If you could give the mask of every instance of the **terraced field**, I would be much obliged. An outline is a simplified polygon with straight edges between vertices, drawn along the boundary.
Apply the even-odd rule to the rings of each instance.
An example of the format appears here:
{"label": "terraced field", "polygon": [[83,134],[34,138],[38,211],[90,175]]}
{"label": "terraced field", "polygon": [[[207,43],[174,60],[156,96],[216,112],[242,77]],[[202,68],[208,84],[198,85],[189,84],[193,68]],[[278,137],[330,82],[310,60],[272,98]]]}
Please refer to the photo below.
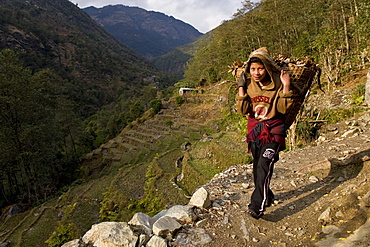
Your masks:
{"label": "terraced field", "polygon": [[[135,122],[130,127],[123,130],[121,134],[84,156],[81,170],[82,178],[55,198],[48,200],[43,204],[36,206],[31,210],[14,216],[2,221],[0,228],[0,243],[9,240],[17,246],[48,246],[45,242],[55,231],[59,238],[73,239],[78,238],[94,224],[101,221],[128,221],[134,213],[139,211],[150,214],[154,214],[170,205],[187,203],[189,194],[193,193],[196,187],[206,183],[214,175],[232,164],[247,163],[249,158],[239,154],[245,151],[244,143],[234,141],[241,138],[240,133],[230,130],[222,131],[219,126],[223,118],[223,109],[228,109],[226,100],[221,101],[220,98],[227,99],[228,90],[218,88],[223,94],[210,92],[209,94],[187,96],[185,104],[179,107],[175,106],[174,101],[164,102],[164,106],[160,113],[153,117],[145,117]],[[225,156],[225,150],[229,155]]]}

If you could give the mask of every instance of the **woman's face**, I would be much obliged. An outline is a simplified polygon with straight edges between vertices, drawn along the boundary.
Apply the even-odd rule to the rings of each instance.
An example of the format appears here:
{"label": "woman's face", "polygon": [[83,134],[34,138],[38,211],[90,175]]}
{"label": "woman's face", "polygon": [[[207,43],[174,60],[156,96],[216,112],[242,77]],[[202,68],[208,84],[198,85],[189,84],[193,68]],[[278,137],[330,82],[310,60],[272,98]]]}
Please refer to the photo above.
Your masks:
{"label": "woman's face", "polygon": [[264,65],[260,63],[254,62],[252,62],[250,66],[250,73],[252,78],[257,82],[263,82],[264,80],[269,78],[265,75],[267,75],[267,71]]}

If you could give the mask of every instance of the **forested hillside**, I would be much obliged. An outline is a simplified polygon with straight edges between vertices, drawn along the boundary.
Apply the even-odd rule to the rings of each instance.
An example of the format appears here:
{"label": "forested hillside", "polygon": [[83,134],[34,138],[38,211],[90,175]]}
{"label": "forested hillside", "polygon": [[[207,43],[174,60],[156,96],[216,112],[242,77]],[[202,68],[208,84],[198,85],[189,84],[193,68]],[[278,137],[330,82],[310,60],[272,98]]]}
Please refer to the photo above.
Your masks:
{"label": "forested hillside", "polygon": [[343,74],[353,70],[364,68],[370,59],[369,47],[370,29],[369,23],[370,17],[370,3],[366,0],[333,0],[329,1],[319,0],[298,1],[276,0],[266,0],[258,3],[250,1],[244,1],[243,6],[234,16],[232,20],[225,23],[214,30],[211,43],[207,46],[199,50],[191,61],[185,74],[184,84],[191,86],[198,85],[199,81],[205,81],[213,83],[231,76],[228,72],[227,65],[231,65],[236,60],[246,60],[251,51],[262,46],[268,47],[272,55],[282,54],[299,57],[304,56],[311,56],[321,67],[323,71],[323,76],[327,89],[332,89],[345,83],[341,79]]}
{"label": "forested hillside", "polygon": [[0,207],[18,202],[28,203],[42,201],[78,177],[79,157],[119,133],[123,127],[143,113],[151,100],[155,98],[157,90],[154,86],[154,82],[161,82],[158,73],[145,59],[117,41],[92,20],[87,14],[67,0],[56,0],[51,2],[47,0],[13,1],[0,1],[0,73],[0,149],[1,153],[0,162]]}
{"label": "forested hillside", "polygon": [[212,30],[196,39],[194,42],[181,46],[177,47],[166,54],[152,59],[153,64],[162,71],[168,74],[172,74],[176,75],[180,79],[182,79],[186,66],[188,62],[194,55],[196,51],[202,47],[206,46],[209,42],[212,35]]}

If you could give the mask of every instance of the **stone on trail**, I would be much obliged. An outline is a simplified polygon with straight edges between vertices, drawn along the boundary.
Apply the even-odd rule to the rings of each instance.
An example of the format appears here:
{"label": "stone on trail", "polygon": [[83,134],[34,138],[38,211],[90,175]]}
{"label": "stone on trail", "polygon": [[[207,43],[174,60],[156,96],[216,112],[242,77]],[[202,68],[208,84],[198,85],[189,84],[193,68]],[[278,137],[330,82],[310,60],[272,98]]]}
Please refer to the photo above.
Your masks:
{"label": "stone on trail", "polygon": [[331,208],[329,207],[319,216],[318,221],[321,221],[326,222],[330,221],[330,218]]}
{"label": "stone on trail", "polygon": [[153,228],[153,233],[159,236],[165,237],[172,237],[173,233],[179,229],[181,228],[181,224],[178,223],[174,218],[167,216],[163,216],[154,223]]}
{"label": "stone on trail", "polygon": [[368,193],[361,199],[361,201],[363,205],[363,206],[368,207],[370,207],[370,192],[366,192]]}
{"label": "stone on trail", "polygon": [[130,229],[129,225],[125,222],[105,222],[93,225],[89,231],[84,235],[82,239],[84,243],[93,242],[94,246],[105,247],[135,247],[138,237],[134,235],[133,231]]}
{"label": "stone on trail", "polygon": [[141,212],[137,212],[133,217],[128,223],[128,224],[132,226],[136,229],[140,230],[144,233],[148,235],[151,235],[152,231],[152,225],[151,221],[152,221],[151,217]]}
{"label": "stone on trail", "polygon": [[194,222],[196,218],[196,216],[193,211],[193,206],[188,206],[176,205],[167,210],[166,216],[168,216],[176,219],[179,221],[189,223]]}
{"label": "stone on trail", "polygon": [[190,205],[202,208],[209,208],[211,205],[211,201],[209,192],[203,187],[201,187],[194,193],[189,202],[189,206]]}

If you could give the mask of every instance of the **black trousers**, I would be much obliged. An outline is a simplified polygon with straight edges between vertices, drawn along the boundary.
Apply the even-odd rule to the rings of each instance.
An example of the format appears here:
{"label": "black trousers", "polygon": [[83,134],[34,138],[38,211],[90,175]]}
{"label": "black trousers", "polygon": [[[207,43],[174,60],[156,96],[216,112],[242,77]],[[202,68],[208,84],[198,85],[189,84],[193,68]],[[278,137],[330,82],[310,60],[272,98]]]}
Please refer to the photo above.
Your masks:
{"label": "black trousers", "polygon": [[252,155],[254,159],[253,162],[253,175],[255,187],[253,194],[252,192],[251,202],[248,208],[258,214],[265,211],[266,204],[268,200],[273,200],[274,196],[273,192],[270,189],[270,183],[273,172],[274,165],[279,159],[279,154],[278,154],[280,146],[276,141],[272,143],[267,143],[260,148],[251,148]]}

